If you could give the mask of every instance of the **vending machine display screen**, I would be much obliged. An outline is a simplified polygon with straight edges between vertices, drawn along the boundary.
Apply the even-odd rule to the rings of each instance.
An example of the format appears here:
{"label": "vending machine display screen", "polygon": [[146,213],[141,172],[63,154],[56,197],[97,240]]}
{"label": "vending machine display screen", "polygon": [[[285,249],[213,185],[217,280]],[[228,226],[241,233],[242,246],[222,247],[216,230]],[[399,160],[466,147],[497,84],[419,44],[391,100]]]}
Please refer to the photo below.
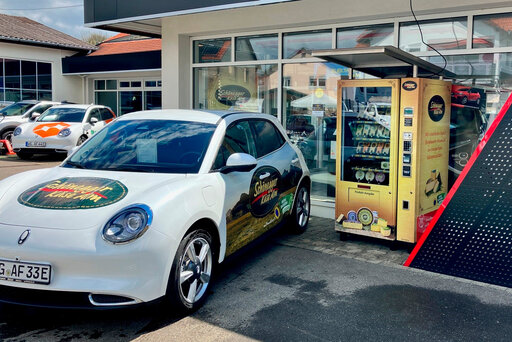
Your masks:
{"label": "vending machine display screen", "polygon": [[342,91],[343,110],[342,117],[342,140],[341,153],[342,157],[341,172],[341,180],[360,183],[384,185],[389,185],[390,163],[391,101],[392,87],[344,87]]}

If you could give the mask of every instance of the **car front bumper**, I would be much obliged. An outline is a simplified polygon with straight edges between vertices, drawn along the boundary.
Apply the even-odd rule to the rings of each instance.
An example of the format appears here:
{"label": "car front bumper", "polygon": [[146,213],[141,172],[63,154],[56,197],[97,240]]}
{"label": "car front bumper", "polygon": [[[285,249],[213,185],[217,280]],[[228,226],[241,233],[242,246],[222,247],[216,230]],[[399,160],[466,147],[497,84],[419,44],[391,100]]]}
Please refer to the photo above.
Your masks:
{"label": "car front bumper", "polygon": [[[18,245],[19,236],[29,227],[0,225],[0,259],[15,261],[49,264],[53,267],[49,285],[34,284],[0,280],[0,290],[7,289],[0,294],[0,301],[11,303],[40,306],[71,307],[115,307],[150,302],[165,295],[166,287],[172,261],[177,247],[174,242],[165,235],[150,227],[145,234],[133,242],[121,245],[113,245],[103,240],[99,228],[76,230],[33,228],[25,243]],[[47,299],[41,298],[43,294]],[[53,304],[51,298],[55,298]]]}
{"label": "car front bumper", "polygon": [[[67,153],[73,149],[77,144],[78,139],[73,134],[67,137],[57,137],[59,136],[44,138],[27,138],[22,135],[20,136],[12,136],[12,147],[15,152],[31,153],[35,154],[40,153]],[[29,142],[45,143],[44,147],[27,146],[28,141]]]}

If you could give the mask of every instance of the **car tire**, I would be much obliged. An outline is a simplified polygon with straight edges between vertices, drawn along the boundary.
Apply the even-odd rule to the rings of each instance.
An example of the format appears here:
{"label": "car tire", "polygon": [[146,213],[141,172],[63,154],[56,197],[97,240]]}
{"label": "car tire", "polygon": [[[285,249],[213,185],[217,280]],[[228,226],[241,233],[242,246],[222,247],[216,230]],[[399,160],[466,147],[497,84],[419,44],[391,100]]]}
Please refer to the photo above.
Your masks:
{"label": "car tire", "polygon": [[461,104],[465,105],[466,103],[467,105],[468,99],[465,95],[461,100]]}
{"label": "car tire", "polygon": [[28,153],[18,152],[17,155],[20,159],[24,160],[28,160],[32,158],[33,156],[33,154],[32,153]]}
{"label": "car tire", "polygon": [[307,228],[309,220],[310,214],[311,205],[310,196],[310,190],[308,186],[302,184],[297,191],[297,193],[291,215],[289,219],[288,227],[291,233],[300,234],[304,232]]}
{"label": "car tire", "polygon": [[196,229],[187,234],[183,239],[180,244],[174,259],[168,283],[166,296],[170,304],[177,312],[187,314],[196,310],[202,306],[207,298],[209,286],[210,286],[215,263],[215,250],[212,237],[210,233],[203,229]]}
{"label": "car tire", "polygon": [[83,144],[88,138],[88,137],[83,135],[82,137],[81,135],[77,142],[77,145],[75,146],[79,146]]}
{"label": "car tire", "polygon": [[8,140],[12,147],[12,137],[14,130],[8,130],[4,132],[3,132],[0,138],[0,140]]}

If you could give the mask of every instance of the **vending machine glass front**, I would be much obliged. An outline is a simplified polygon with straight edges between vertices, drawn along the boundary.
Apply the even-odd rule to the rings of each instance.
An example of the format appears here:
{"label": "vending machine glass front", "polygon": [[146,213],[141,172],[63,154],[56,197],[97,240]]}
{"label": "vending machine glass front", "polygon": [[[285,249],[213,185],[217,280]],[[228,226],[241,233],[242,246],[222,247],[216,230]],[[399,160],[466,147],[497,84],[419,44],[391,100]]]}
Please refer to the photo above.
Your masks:
{"label": "vending machine glass front", "polygon": [[378,236],[382,227],[383,232],[391,238],[391,234],[385,227],[394,226],[396,222],[396,162],[398,111],[398,89],[399,83],[395,80],[348,80],[339,82],[341,90],[341,102],[340,106],[341,116],[338,125],[338,129],[341,133],[338,137],[338,146],[340,153],[340,159],[338,164],[336,210],[337,218],[342,214],[346,219],[342,227],[352,227],[366,231],[374,230]]}

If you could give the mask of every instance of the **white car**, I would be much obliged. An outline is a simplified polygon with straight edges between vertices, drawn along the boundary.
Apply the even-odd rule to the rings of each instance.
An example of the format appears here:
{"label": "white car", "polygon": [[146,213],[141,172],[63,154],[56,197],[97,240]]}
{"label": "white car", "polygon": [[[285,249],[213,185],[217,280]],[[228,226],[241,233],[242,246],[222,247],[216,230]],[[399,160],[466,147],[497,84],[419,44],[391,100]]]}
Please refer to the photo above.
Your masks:
{"label": "white car", "polygon": [[75,147],[80,145],[114,119],[115,115],[109,107],[98,105],[61,105],[52,107],[39,116],[36,121],[23,124],[19,126],[14,130],[12,138],[12,146],[15,153],[22,159],[29,159],[35,154],[67,154]]}
{"label": "white car", "polygon": [[132,113],[118,118],[82,145],[58,167],[22,173],[0,181],[0,301],[30,305],[76,307],[114,307],[136,304],[165,298],[179,311],[193,310],[202,304],[217,264],[254,240],[285,222],[293,232],[300,233],[307,228],[310,209],[310,175],[300,151],[290,143],[283,128],[273,116],[263,114],[182,110],[163,110]]}
{"label": "white car", "polygon": [[26,123],[41,115],[46,110],[53,106],[61,104],[60,102],[44,101],[29,100],[25,101],[22,101],[10,104],[4,108],[0,109],[0,140],[7,140],[12,144],[12,135],[16,127],[24,123]]}

